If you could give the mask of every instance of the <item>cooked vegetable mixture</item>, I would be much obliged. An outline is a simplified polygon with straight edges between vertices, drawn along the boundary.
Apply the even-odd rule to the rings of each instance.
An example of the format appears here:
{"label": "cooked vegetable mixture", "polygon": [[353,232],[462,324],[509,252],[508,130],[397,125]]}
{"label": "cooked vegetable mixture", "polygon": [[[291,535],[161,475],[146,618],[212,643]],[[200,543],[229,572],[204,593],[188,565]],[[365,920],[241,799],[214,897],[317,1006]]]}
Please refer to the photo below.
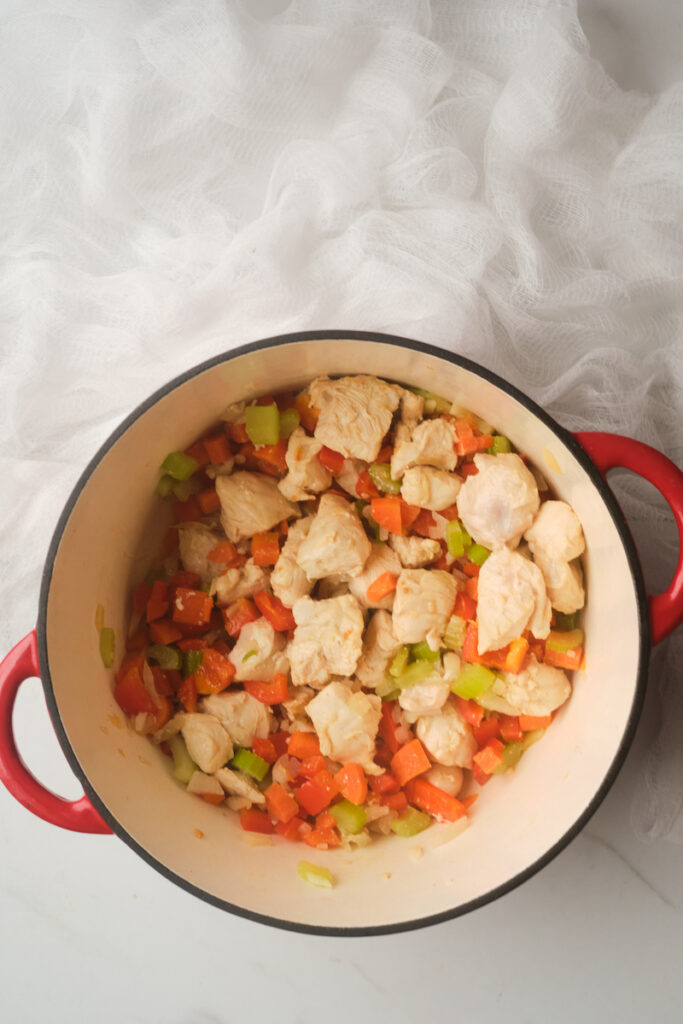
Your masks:
{"label": "cooked vegetable mixture", "polygon": [[[442,398],[361,375],[338,379],[318,378],[299,394],[280,394],[229,407],[220,425],[183,452],[172,452],[163,462],[156,493],[171,504],[173,521],[152,572],[135,590],[125,657],[117,670],[114,696],[135,730],[148,735],[172,761],[171,773],[191,794],[239,813],[242,828],[305,843],[320,850],[370,842],[374,833],[412,837],[436,822],[453,822],[465,815],[491,776],[513,768],[572,693],[567,671],[583,663],[583,634],[575,618],[585,601],[579,558],[585,548],[581,525],[570,505],[552,498],[505,436]],[[302,876],[328,886],[329,872],[303,862]],[[105,665],[114,653],[107,636],[102,640]]]}

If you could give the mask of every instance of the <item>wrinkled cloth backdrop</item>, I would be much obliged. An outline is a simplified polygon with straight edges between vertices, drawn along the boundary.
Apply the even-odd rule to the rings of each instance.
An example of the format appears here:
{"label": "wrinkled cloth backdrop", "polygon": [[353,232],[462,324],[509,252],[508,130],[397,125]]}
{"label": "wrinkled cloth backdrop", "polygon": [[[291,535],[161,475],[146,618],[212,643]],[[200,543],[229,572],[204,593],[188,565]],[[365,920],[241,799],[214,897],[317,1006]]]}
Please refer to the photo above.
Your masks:
{"label": "wrinkled cloth backdrop", "polygon": [[[0,357],[0,522],[0,652],[4,653],[35,621],[41,567],[59,511],[82,468],[113,427],[149,392],[192,364],[248,340],[296,329],[331,327],[376,329],[416,337],[476,359],[521,387],[567,427],[630,433],[681,461],[683,446],[683,85],[654,96],[620,90],[590,55],[573,3],[553,0],[384,0],[296,0],[278,16],[259,20],[247,5],[220,0],[144,0],[106,4],[37,0],[5,4],[1,31],[3,150],[0,166]],[[633,797],[632,822],[640,838],[682,838],[677,820],[683,794],[682,636],[680,632],[653,655],[650,717],[662,716]],[[614,485],[633,526],[651,588],[662,589],[677,549],[671,518],[652,490],[626,474],[614,475]]]}

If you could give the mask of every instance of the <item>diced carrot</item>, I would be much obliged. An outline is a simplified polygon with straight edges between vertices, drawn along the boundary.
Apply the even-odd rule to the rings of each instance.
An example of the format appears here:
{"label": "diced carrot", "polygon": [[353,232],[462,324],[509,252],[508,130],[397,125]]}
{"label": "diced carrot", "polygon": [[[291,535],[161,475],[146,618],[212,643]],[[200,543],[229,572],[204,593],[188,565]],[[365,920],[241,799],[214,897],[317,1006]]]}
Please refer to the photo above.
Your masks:
{"label": "diced carrot", "polygon": [[415,738],[402,746],[393,757],[391,764],[392,773],[396,778],[400,786],[404,786],[407,782],[431,768],[431,763],[419,739]]}
{"label": "diced carrot", "polygon": [[499,716],[500,730],[500,734],[503,740],[507,743],[518,742],[523,739],[523,731],[518,717],[502,714]]}
{"label": "diced carrot", "polygon": [[201,582],[201,576],[197,573],[185,570],[179,570],[168,579],[168,586],[172,588],[176,587],[197,588]]}
{"label": "diced carrot", "polygon": [[133,602],[134,610],[137,614],[141,615],[146,612],[148,601],[151,595],[151,586],[143,580],[135,589],[133,597]]}
{"label": "diced carrot", "polygon": [[336,475],[340,472],[345,461],[345,457],[340,453],[331,449],[324,445],[318,453],[318,458],[320,462],[331,474]]}
{"label": "diced carrot", "polygon": [[369,777],[369,786],[372,791],[381,795],[398,792],[400,788],[398,780],[390,772],[386,772],[380,775],[373,775]]}
{"label": "diced carrot", "polygon": [[412,531],[417,534],[424,537],[429,537],[436,524],[434,517],[431,511],[425,509],[421,509],[418,516],[414,520],[411,526]]}
{"label": "diced carrot", "polygon": [[301,827],[304,823],[303,819],[297,816],[286,822],[277,822],[275,825],[275,831],[289,841],[299,841],[301,837],[300,831]]}
{"label": "diced carrot", "polygon": [[319,415],[319,410],[312,406],[308,394],[301,394],[296,399],[294,405],[299,413],[301,425],[310,433],[314,432],[316,427]]}
{"label": "diced carrot", "polygon": [[352,803],[359,805],[365,801],[368,791],[367,780],[362,766],[355,762],[348,762],[336,773],[335,778],[342,796]]}
{"label": "diced carrot", "polygon": [[406,784],[405,791],[409,803],[437,818],[447,821],[457,821],[465,814],[465,808],[462,802],[423,778],[414,778]]}
{"label": "diced carrot", "polygon": [[463,566],[463,572],[468,576],[472,578],[478,577],[481,567],[477,563],[467,560]]}
{"label": "diced carrot", "polygon": [[155,581],[152,587],[149,599],[147,603],[146,614],[147,622],[151,622],[164,616],[169,608],[170,602],[167,584],[161,581]]}
{"label": "diced carrot", "polygon": [[291,609],[286,608],[280,600],[275,596],[264,591],[262,591],[254,595],[254,601],[263,616],[268,620],[275,630],[283,632],[295,628],[296,624]]}
{"label": "diced carrot", "polygon": [[358,476],[355,487],[356,493],[360,498],[367,501],[380,500],[380,492],[371,479],[368,470],[364,470]]}
{"label": "diced carrot", "polygon": [[458,455],[463,456],[482,450],[490,448],[493,442],[492,435],[482,435],[475,431],[470,422],[462,418],[455,421],[455,427],[458,439],[456,446],[456,451]]}
{"label": "diced carrot", "polygon": [[177,692],[178,699],[188,713],[194,713],[197,703],[197,690],[194,675],[191,674],[184,679]]}
{"label": "diced carrot", "polygon": [[195,497],[191,496],[185,501],[174,501],[172,506],[173,510],[173,522],[178,523],[194,522],[201,519],[202,515],[201,509]]}
{"label": "diced carrot", "polygon": [[133,665],[120,680],[116,682],[113,695],[122,710],[128,717],[143,713],[156,714],[157,706],[145,687],[140,669]]}
{"label": "diced carrot", "polygon": [[249,694],[262,703],[268,705],[275,705],[287,700],[289,694],[287,676],[281,673],[276,673],[271,681],[249,680],[244,681],[244,688]]}
{"label": "diced carrot", "polygon": [[240,823],[243,830],[265,834],[271,834],[273,831],[273,825],[267,813],[251,808],[247,809],[245,808],[240,811]]}
{"label": "diced carrot", "polygon": [[272,466],[277,470],[278,475],[287,473],[288,469],[285,458],[288,446],[288,442],[283,439],[272,445],[266,445],[258,446],[255,450],[255,454],[260,463]]}
{"label": "diced carrot", "polygon": [[381,709],[381,717],[379,727],[379,734],[386,744],[392,755],[398,751],[401,745],[397,735],[398,726],[394,719],[392,702],[383,701]]}
{"label": "diced carrot", "polygon": [[380,796],[380,804],[387,807],[391,810],[398,812],[399,814],[406,810],[408,806],[408,800],[405,793],[402,790],[396,793],[384,794]]}
{"label": "diced carrot", "polygon": [[519,637],[512,641],[508,646],[508,652],[505,660],[504,671],[511,673],[517,673],[521,671],[529,649],[529,642],[523,637]]}
{"label": "diced carrot", "polygon": [[401,516],[403,531],[404,534],[408,533],[423,511],[420,507],[411,505],[401,499]]}
{"label": "diced carrot", "polygon": [[472,770],[473,779],[478,785],[483,786],[489,782],[491,778],[491,775],[483,772],[477,763],[473,761]]}
{"label": "diced carrot", "polygon": [[215,487],[211,487],[198,493],[196,498],[203,515],[208,516],[219,510],[220,506],[220,501]]}
{"label": "diced carrot", "polygon": [[296,757],[303,761],[308,758],[321,754],[320,746],[317,734],[298,730],[290,734],[288,745],[288,752],[292,757]]}
{"label": "diced carrot", "polygon": [[264,794],[267,806],[271,816],[281,822],[285,822],[289,821],[298,815],[299,806],[296,800],[287,791],[281,784],[273,782],[265,791]]}
{"label": "diced carrot", "polygon": [[501,764],[504,745],[500,740],[494,738],[473,757],[473,762],[485,773],[490,775]]}
{"label": "diced carrot", "polygon": [[213,602],[211,597],[202,591],[181,587],[177,587],[173,604],[172,618],[174,622],[195,626],[200,626],[209,623],[213,607]]}
{"label": "diced carrot", "polygon": [[470,807],[476,802],[478,798],[478,794],[474,793],[466,797],[461,801],[466,811],[469,811]]}
{"label": "diced carrot", "polygon": [[395,590],[398,577],[393,573],[386,571],[377,577],[368,587],[366,593],[366,598],[369,603],[377,603]]}
{"label": "diced carrot", "polygon": [[338,833],[330,827],[325,829],[315,829],[303,835],[303,841],[313,847],[320,847],[335,848],[341,846],[341,839]]}
{"label": "diced carrot", "polygon": [[458,508],[457,503],[454,503],[441,510],[438,510],[438,514],[443,517],[450,521],[455,519],[459,519],[459,512]]}
{"label": "diced carrot", "polygon": [[371,502],[371,513],[375,521],[390,532],[395,534],[402,535],[403,531],[403,524],[401,506],[401,499],[396,495],[386,495],[388,496],[374,498]]}
{"label": "diced carrot", "polygon": [[522,731],[525,732],[548,728],[552,723],[552,715],[541,716],[519,715],[519,725]]}
{"label": "diced carrot", "polygon": [[246,427],[244,422],[228,423],[227,429],[230,439],[238,444],[243,444],[250,443],[248,435],[246,431]]}
{"label": "diced carrot", "polygon": [[254,534],[251,540],[251,550],[252,558],[255,564],[261,566],[270,566],[275,565],[280,555],[279,540],[278,535],[274,532],[260,532]]}
{"label": "diced carrot", "polygon": [[275,749],[278,758],[287,752],[287,747],[289,738],[289,734],[283,731],[279,730],[269,734],[267,738],[272,744]]}
{"label": "diced carrot", "polygon": [[251,745],[253,752],[264,760],[269,764],[273,764],[278,756],[275,746],[269,738],[253,737]]}
{"label": "diced carrot", "polygon": [[474,576],[467,579],[465,583],[465,593],[472,601],[477,602],[478,600],[478,577]]}
{"label": "diced carrot", "polygon": [[454,610],[454,614],[465,620],[471,621],[476,617],[477,609],[477,603],[468,592],[459,591],[456,596]]}
{"label": "diced carrot", "polygon": [[[141,621],[133,633],[127,636],[125,645],[127,651],[140,650],[146,647],[148,643],[148,631],[145,623]],[[150,631],[157,623],[150,624]],[[157,620],[161,622],[166,620]]]}
{"label": "diced carrot", "polygon": [[[462,477],[466,478],[470,476],[478,474],[478,469],[476,465],[472,462],[462,464],[459,468],[459,472]],[[488,782],[488,776],[487,779]]]}
{"label": "diced carrot", "polygon": [[159,619],[149,624],[149,635],[150,639],[153,643],[166,646],[177,642],[182,637],[182,633],[174,623],[167,619]]}
{"label": "diced carrot", "polygon": [[326,766],[325,758],[320,754],[316,754],[302,760],[299,770],[298,777],[313,779],[318,772],[325,770]]}
{"label": "diced carrot", "polygon": [[232,450],[228,441],[223,433],[204,439],[203,444],[209,461],[214,465],[219,465],[229,460],[232,455]]}
{"label": "diced carrot", "polygon": [[197,794],[206,802],[216,806],[221,804],[225,798],[225,794],[221,794],[214,792],[205,792]]}
{"label": "diced carrot", "polygon": [[185,454],[193,458],[197,462],[199,467],[202,467],[208,464],[210,460],[206,449],[202,441],[198,441],[185,450]]}
{"label": "diced carrot", "polygon": [[456,696],[456,701],[457,707],[461,715],[470,725],[477,726],[481,724],[484,714],[484,708],[475,701],[466,699]]}
{"label": "diced carrot", "polygon": [[313,780],[308,780],[296,791],[296,798],[300,806],[309,814],[316,815],[329,806],[332,797],[326,788],[320,785]]}
{"label": "diced carrot", "polygon": [[210,644],[208,640],[202,637],[186,637],[177,641],[178,648],[183,652],[204,650],[210,646]]}
{"label": "diced carrot", "polygon": [[576,670],[580,668],[583,660],[583,647],[580,646],[564,652],[551,650],[546,644],[544,660],[545,664],[569,670]]}
{"label": "diced carrot", "polygon": [[259,612],[253,602],[247,598],[240,598],[225,608],[220,609],[223,618],[226,631],[230,637],[237,637],[244,625],[249,622],[256,621],[260,616]]}
{"label": "diced carrot", "polygon": [[195,670],[194,674],[197,693],[204,695],[221,692],[229,686],[234,677],[236,669],[231,661],[211,648],[203,650],[202,662]]}

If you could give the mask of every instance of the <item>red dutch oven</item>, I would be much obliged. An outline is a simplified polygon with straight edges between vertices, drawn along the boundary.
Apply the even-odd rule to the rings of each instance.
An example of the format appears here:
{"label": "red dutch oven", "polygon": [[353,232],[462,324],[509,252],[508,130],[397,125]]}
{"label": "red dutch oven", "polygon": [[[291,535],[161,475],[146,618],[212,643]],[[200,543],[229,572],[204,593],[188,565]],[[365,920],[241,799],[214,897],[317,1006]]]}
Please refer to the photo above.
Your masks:
{"label": "red dutch oven", "polygon": [[[0,778],[16,800],[49,823],[80,832],[115,833],[165,877],[225,910],[281,927],[334,935],[369,935],[418,927],[465,913],[506,893],[548,863],[582,828],[612,785],[634,735],[643,699],[651,644],[661,642],[683,619],[683,553],[666,592],[647,597],[635,548],[625,521],[604,477],[612,467],[626,467],[652,482],[667,499],[683,538],[683,473],[665,456],[638,441],[603,433],[570,434],[525,395],[483,367],[452,353],[407,339],[366,332],[327,331],[292,334],[250,344],[218,356],[175,379],[137,408],[107,440],[82,474],[58,522],[45,564],[37,627],[8,654],[0,667]],[[524,757],[514,773],[496,778],[479,799],[467,831],[452,839],[447,826],[435,826],[419,837],[424,857],[410,856],[411,842],[391,837],[354,851],[334,850],[313,858],[330,867],[339,882],[333,891],[314,890],[297,879],[296,866],[304,848],[284,841],[248,846],[235,814],[189,797],[171,777],[164,756],[145,739],[127,727],[112,696],[112,673],[102,667],[92,615],[100,603],[115,630],[118,652],[124,648],[132,585],[144,576],[166,525],[153,494],[160,462],[169,450],[182,449],[211,426],[228,403],[276,390],[296,389],[317,376],[369,373],[440,393],[496,425],[543,472],[554,492],[577,510],[586,536],[586,668],[574,675],[574,692],[545,738]],[[12,708],[21,682],[40,676],[51,717],[65,756],[85,790],[79,801],[65,801],[41,785],[23,764],[12,734]]]}

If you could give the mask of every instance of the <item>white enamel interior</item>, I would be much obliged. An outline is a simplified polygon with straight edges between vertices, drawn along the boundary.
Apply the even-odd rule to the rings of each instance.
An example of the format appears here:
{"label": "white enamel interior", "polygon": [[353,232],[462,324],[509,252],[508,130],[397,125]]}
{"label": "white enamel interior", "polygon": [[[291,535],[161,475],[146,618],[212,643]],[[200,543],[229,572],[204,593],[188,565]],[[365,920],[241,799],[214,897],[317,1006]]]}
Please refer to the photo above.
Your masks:
{"label": "white enamel interior", "polygon": [[[323,339],[258,350],[226,361],[184,382],[140,416],[108,451],[83,489],[66,526],[56,558],[47,609],[47,650],[56,703],[70,744],[99,798],[132,838],[167,869],[215,897],[257,913],[307,925],[341,928],[383,926],[446,912],[489,893],[535,863],[571,828],[600,788],[624,734],[635,694],[639,630],[635,588],[623,545],[602,498],[581,466],[552,431],[515,399],[482,378],[443,359],[374,341]],[[167,760],[145,739],[126,728],[112,696],[112,674],[102,669],[93,619],[96,604],[104,605],[107,624],[115,628],[118,653],[123,650],[131,585],[143,577],[161,531],[158,501],[152,496],[160,462],[169,450],[182,448],[211,425],[230,401],[298,386],[321,374],[349,374],[370,373],[427,388],[458,401],[493,423],[540,467],[557,493],[578,511],[587,539],[587,671],[576,674],[574,694],[546,737],[529,752],[513,775],[494,779],[482,792],[466,833],[433,850],[441,825],[409,841],[393,837],[356,852],[319,853],[277,838],[272,846],[247,846],[235,815],[189,796],[170,777]],[[315,890],[297,879],[296,864],[303,857],[329,866],[339,879],[333,892]],[[419,845],[425,853],[418,861],[411,852]]]}

